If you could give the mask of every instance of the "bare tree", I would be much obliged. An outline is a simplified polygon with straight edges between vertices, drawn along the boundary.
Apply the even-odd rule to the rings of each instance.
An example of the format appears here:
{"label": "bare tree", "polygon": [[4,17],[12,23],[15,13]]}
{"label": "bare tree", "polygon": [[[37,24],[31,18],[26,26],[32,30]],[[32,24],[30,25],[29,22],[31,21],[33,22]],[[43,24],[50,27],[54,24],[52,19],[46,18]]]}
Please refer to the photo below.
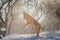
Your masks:
{"label": "bare tree", "polygon": [[[15,4],[18,0],[15,0],[15,2],[13,4],[11,0],[9,0],[8,4],[7,8],[8,7],[7,11],[8,9],[8,13],[6,12],[5,24],[5,26],[7,30],[6,31],[6,35],[9,35],[11,25],[13,20],[13,16],[15,16],[11,13],[13,12],[12,8],[13,8]],[[9,21],[10,19],[10,23]]]}
{"label": "bare tree", "polygon": [[[45,11],[45,15],[49,14],[51,19],[53,17],[54,17],[53,21],[52,19],[47,21],[50,21],[48,23],[48,27],[46,23],[47,29],[49,28],[49,30],[59,30],[60,27],[59,26],[55,27],[57,26],[55,25],[59,25],[60,21],[60,3],[59,5],[60,1],[60,0],[45,0],[42,2],[42,6],[43,10],[42,9],[43,13]],[[44,7],[43,8],[43,6],[44,6]],[[44,9],[45,9],[46,10],[44,10]],[[56,20],[55,21],[55,19],[56,19]],[[59,21],[58,22],[58,20],[59,20]]]}
{"label": "bare tree", "polygon": [[[2,21],[3,24],[2,25],[4,24],[4,28],[6,28],[6,31],[4,31],[3,36],[4,36],[9,33],[9,30],[12,22],[12,19],[13,19],[12,9],[14,5],[18,0],[15,0],[15,2],[13,3],[13,0],[6,0],[6,1],[4,0],[4,1],[3,0],[0,1],[2,2],[2,6],[0,7],[0,19]],[[4,14],[1,12],[2,10],[1,9],[3,9],[4,6],[5,6],[5,4],[7,4],[6,7],[4,9],[5,10],[5,18],[4,18],[5,20],[3,20],[2,16],[4,16]],[[10,22],[9,22],[10,21]],[[9,24],[8,24],[9,23]]]}

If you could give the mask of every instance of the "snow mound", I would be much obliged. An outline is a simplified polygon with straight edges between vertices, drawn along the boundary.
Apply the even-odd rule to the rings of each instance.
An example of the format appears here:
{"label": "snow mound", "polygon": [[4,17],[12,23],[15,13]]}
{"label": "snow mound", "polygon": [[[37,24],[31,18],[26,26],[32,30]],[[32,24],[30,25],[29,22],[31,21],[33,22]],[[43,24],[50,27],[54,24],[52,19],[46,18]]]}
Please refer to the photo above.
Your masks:
{"label": "snow mound", "polygon": [[37,36],[34,34],[13,34],[5,37],[0,40],[60,40],[60,34],[52,32],[43,32],[39,35],[41,36]]}

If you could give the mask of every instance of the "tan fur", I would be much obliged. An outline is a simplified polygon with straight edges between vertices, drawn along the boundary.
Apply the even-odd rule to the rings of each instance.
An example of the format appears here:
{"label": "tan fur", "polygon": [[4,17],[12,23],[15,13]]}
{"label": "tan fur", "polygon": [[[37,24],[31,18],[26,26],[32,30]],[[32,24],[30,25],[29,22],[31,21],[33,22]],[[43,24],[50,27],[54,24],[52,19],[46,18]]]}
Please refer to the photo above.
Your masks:
{"label": "tan fur", "polygon": [[38,37],[40,32],[40,31],[42,28],[40,24],[33,18],[26,12],[24,12],[24,20],[25,18],[27,22],[26,25],[31,24],[35,26],[34,29],[35,29],[35,33],[36,33]]}

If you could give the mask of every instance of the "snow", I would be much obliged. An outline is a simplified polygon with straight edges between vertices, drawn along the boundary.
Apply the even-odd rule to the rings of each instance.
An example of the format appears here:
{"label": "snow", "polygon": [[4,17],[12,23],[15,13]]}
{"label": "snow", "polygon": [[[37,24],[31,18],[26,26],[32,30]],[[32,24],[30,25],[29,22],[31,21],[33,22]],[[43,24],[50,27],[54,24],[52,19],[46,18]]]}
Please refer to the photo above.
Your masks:
{"label": "snow", "polygon": [[60,40],[60,34],[59,33],[49,32],[44,32],[40,33],[40,36],[38,36],[34,35],[36,34],[12,34],[1,39],[2,40]]}
{"label": "snow", "polygon": [[3,28],[0,28],[2,32],[7,30],[5,29],[7,28],[1,27]]}

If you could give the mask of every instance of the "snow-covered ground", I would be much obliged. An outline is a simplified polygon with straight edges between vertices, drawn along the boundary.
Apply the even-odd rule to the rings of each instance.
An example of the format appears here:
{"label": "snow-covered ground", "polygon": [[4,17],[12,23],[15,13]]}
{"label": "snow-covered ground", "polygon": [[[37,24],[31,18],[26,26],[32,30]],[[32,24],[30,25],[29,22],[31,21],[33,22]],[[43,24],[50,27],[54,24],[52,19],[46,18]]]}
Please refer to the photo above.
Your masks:
{"label": "snow-covered ground", "polygon": [[60,40],[60,34],[55,32],[44,32],[40,33],[40,36],[39,37],[34,34],[13,34],[5,37],[1,39],[0,40]]}

